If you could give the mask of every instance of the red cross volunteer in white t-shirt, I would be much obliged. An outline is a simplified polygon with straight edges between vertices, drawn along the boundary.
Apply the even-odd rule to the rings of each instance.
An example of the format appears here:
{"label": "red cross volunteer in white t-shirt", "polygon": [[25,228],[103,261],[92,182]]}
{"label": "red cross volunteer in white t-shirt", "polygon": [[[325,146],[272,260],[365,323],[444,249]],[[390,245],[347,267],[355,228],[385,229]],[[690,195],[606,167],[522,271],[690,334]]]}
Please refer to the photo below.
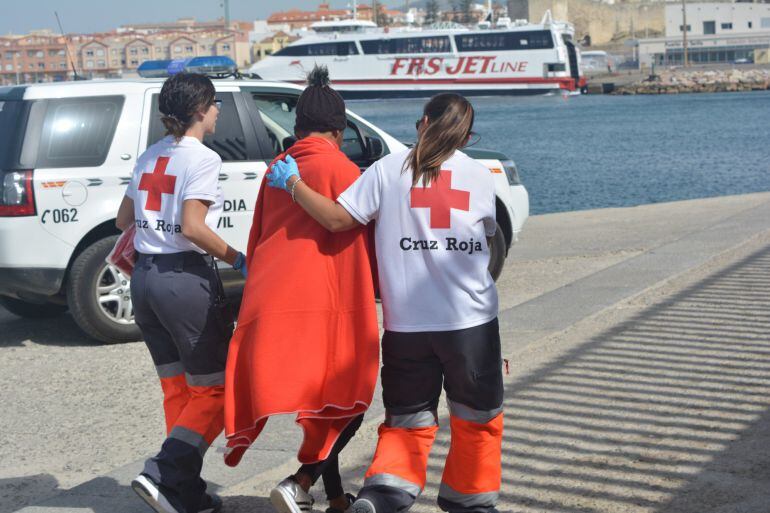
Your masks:
{"label": "red cross volunteer in white t-shirt", "polygon": [[418,126],[418,141],[412,149],[387,156],[370,167],[334,202],[316,193],[301,181],[296,164],[288,158],[273,165],[269,175],[269,185],[286,189],[307,212],[329,230],[338,231],[374,221],[376,249],[384,317],[382,386],[386,413],[374,459],[367,472],[364,486],[352,508],[358,513],[389,513],[409,508],[425,486],[427,459],[437,428],[437,406],[443,383],[449,404],[452,439],[437,500],[443,511],[494,512],[501,481],[502,402],[503,398],[502,363],[497,315],[498,307],[496,287],[488,271],[489,253],[488,238],[495,234],[495,194],[491,172],[459,151],[470,138],[474,113],[469,101],[457,94],[439,94],[427,103]]}
{"label": "red cross volunteer in white t-shirt", "polygon": [[219,109],[214,86],[206,76],[182,73],[165,81],[159,96],[159,105],[167,131],[166,137],[152,145],[139,157],[115,222],[122,231],[132,224],[136,227],[134,243],[138,256],[131,279],[131,294],[135,320],[141,331],[161,382],[167,437],[157,455],[147,460],[142,472],[132,483],[132,489],[156,511],[188,511],[213,513],[221,509],[221,500],[215,495],[206,493],[206,483],[199,477],[205,451],[224,428],[224,374],[229,342],[232,335],[232,319],[227,319],[219,305],[221,301],[221,282],[213,267],[215,257],[239,267],[246,259],[214,232],[224,201],[219,184],[221,157],[203,143],[204,136],[214,132]]}

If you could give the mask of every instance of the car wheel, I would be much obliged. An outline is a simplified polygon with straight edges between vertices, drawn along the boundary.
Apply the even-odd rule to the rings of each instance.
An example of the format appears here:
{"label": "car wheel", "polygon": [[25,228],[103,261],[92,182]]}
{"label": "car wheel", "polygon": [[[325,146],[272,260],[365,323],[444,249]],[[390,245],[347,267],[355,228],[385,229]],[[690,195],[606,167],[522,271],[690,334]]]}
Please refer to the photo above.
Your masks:
{"label": "car wheel", "polygon": [[504,235],[500,226],[497,223],[495,235],[492,238],[490,246],[490,258],[488,268],[491,275],[496,282],[502,272],[504,266],[506,254],[506,243]]}
{"label": "car wheel", "polygon": [[106,263],[105,259],[116,243],[117,236],[112,236],[97,241],[83,251],[75,260],[70,271],[67,286],[67,297],[70,310],[76,322],[85,333],[101,342],[110,343],[120,343],[141,340],[141,333],[134,321],[130,289],[130,279],[115,267]]}
{"label": "car wheel", "polygon": [[15,315],[25,318],[37,319],[50,318],[58,316],[66,312],[68,306],[56,304],[46,302],[41,304],[33,303],[18,299],[4,296],[0,296],[0,305]]}

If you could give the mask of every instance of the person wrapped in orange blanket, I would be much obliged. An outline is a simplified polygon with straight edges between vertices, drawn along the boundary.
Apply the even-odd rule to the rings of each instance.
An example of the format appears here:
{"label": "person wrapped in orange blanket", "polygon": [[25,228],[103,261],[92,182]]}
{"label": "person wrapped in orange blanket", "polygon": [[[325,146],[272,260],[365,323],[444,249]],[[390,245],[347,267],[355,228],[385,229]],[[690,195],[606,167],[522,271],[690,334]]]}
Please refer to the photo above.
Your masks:
{"label": "person wrapped in orange blanket", "polygon": [[[354,434],[372,400],[379,366],[378,327],[367,231],[365,227],[340,234],[330,233],[294,204],[290,195],[263,184],[257,198],[247,252],[248,275],[236,331],[230,344],[225,383],[225,432],[228,440],[224,463],[234,467],[262,430],[271,415],[294,413],[305,435],[297,457],[302,464],[297,473],[280,482],[270,494],[271,501],[279,511],[297,513],[311,510],[313,500],[308,492],[311,485],[322,475],[332,511],[347,509],[350,497],[343,493],[336,456]],[[335,198],[360,176],[360,169],[340,151],[343,131],[347,125],[344,101],[330,86],[326,68],[315,68],[308,77],[309,86],[300,97],[296,106],[295,134],[300,139],[277,159],[290,155],[306,169],[303,179],[328,198]]]}

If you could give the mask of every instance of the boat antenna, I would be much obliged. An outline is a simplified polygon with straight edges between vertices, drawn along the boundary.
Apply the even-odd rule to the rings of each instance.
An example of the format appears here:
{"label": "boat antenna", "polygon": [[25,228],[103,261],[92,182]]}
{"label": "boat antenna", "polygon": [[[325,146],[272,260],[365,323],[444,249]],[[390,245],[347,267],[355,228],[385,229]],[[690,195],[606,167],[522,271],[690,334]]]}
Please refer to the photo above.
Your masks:
{"label": "boat antenna", "polygon": [[65,38],[65,50],[72,69],[73,75],[73,80],[79,80],[80,78],[78,75],[74,62],[70,53],[69,44],[69,39],[64,33],[58,12],[54,10],[54,12],[61,35]]}
{"label": "boat antenna", "polygon": [[355,20],[357,19],[357,0],[353,0],[352,5],[352,19]]}

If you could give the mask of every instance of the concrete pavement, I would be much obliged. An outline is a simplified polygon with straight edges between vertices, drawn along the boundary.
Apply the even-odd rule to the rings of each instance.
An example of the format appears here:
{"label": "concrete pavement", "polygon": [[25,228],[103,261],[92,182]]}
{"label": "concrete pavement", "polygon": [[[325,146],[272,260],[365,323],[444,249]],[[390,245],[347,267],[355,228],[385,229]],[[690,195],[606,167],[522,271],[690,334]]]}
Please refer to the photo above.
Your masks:
{"label": "concrete pavement", "polygon": [[[512,375],[507,378],[503,511],[697,511],[740,511],[769,500],[759,482],[767,477],[768,414],[770,302],[767,295],[770,273],[770,193],[637,207],[532,217],[508,261],[500,284],[504,351],[512,363]],[[68,318],[35,324],[0,313],[0,384],[5,412],[0,427],[10,438],[0,448],[0,511],[141,511],[127,485],[162,436],[159,397],[150,362],[140,344],[103,348],[84,342]],[[268,424],[267,432],[237,470],[225,468],[217,451],[210,451],[206,475],[224,494],[228,511],[269,511],[264,497],[272,484],[294,470],[299,433],[286,418]],[[373,449],[382,406],[378,399],[360,433],[343,456],[347,478],[355,490]],[[448,433],[442,431],[431,461],[430,481],[438,482]],[[429,486],[415,509],[434,510],[435,487]]]}

